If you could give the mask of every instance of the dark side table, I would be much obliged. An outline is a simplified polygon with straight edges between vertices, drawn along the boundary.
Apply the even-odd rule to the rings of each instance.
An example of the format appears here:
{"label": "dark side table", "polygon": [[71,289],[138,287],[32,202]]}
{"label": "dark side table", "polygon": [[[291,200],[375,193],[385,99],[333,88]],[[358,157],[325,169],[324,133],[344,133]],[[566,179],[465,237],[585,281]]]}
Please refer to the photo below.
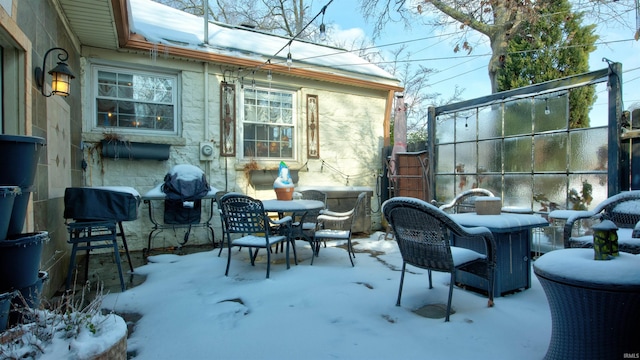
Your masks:
{"label": "dark side table", "polygon": [[[450,216],[461,225],[468,227],[483,226],[487,228],[492,232],[497,248],[497,257],[496,272],[494,282],[494,296],[499,297],[517,291],[530,288],[531,284],[531,233],[533,228],[548,226],[548,221],[540,216],[528,214],[510,213],[502,213],[498,215],[479,215],[475,213],[459,213]],[[487,280],[470,273],[458,270],[456,274],[456,280],[460,285],[470,287],[478,290],[487,288]],[[453,237],[453,244],[484,253],[484,245],[469,239]]]}
{"label": "dark side table", "polygon": [[594,249],[562,249],[546,253],[534,262],[534,271],[544,290],[550,306],[552,322],[551,340],[545,359],[599,359],[613,359],[636,358],[640,355],[640,342],[638,338],[640,331],[640,256],[622,252],[619,257],[609,260],[594,260]]}

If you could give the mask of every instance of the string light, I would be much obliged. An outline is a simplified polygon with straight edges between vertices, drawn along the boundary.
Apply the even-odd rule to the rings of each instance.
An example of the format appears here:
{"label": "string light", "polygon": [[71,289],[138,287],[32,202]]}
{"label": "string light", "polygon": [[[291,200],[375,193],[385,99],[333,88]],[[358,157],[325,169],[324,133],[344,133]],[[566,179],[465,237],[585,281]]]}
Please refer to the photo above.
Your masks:
{"label": "string light", "polygon": [[324,18],[326,7],[327,6],[323,7],[321,11],[322,15],[321,24],[319,28],[320,34],[320,41],[326,41],[326,27],[324,23]]}
{"label": "string light", "polygon": [[[320,27],[321,31],[321,35],[325,32],[326,28],[324,24],[324,20],[323,20],[326,9],[334,0],[330,0],[327,4],[323,6],[320,12],[295,35],[279,50],[270,58],[266,60],[263,64],[257,67],[256,69],[259,70],[266,65],[271,64],[272,58],[276,56],[283,50],[289,46],[289,52],[287,56],[287,66],[291,67],[292,59],[290,51],[290,47],[291,43],[303,33],[307,28],[310,25],[322,14],[322,23]],[[269,69],[268,75],[268,79],[271,80],[271,72]]]}
{"label": "string light", "polygon": [[548,98],[545,98],[545,115],[550,115],[551,112],[548,105]]}

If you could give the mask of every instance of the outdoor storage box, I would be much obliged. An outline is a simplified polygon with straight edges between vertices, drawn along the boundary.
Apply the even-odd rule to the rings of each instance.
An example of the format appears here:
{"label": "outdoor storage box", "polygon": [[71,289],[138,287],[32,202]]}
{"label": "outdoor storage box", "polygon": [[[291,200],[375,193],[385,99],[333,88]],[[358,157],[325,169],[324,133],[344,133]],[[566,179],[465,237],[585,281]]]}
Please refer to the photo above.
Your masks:
{"label": "outdoor storage box", "polygon": [[475,200],[475,205],[476,211],[478,215],[499,215],[501,212],[502,202],[500,197],[477,197]]}

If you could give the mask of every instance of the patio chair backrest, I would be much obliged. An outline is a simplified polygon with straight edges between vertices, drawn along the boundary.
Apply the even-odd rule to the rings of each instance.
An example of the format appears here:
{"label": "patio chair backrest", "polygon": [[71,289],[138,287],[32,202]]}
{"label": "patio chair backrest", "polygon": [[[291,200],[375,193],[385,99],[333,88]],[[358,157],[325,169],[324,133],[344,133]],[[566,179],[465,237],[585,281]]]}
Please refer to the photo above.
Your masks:
{"label": "patio chair backrest", "polygon": [[494,194],[490,191],[486,189],[478,188],[473,188],[465,191],[459,194],[450,202],[446,204],[441,205],[439,208],[445,212],[450,213],[454,213],[475,212],[475,201],[477,197],[485,196],[494,197]]}
{"label": "patio chair backrest", "polygon": [[[327,198],[327,193],[317,190],[305,190],[300,192],[303,200],[313,200],[322,201],[325,205],[324,209],[326,206]],[[323,209],[316,209],[312,210],[308,210],[305,215],[303,219],[304,223],[315,223],[319,214]]]}
{"label": "patio chair backrest", "polygon": [[602,220],[610,220],[616,224],[620,228],[634,228],[636,224],[640,221],[640,191],[626,191],[613,196],[605,200],[597,206],[594,212],[602,214]]}
{"label": "patio chair backrest", "polygon": [[412,201],[408,198],[393,198],[386,202],[383,211],[385,217],[393,227],[397,243],[404,261],[415,266],[449,272],[454,269],[453,259],[451,254],[450,241],[450,229],[457,225],[446,213],[434,206],[422,201]]}
{"label": "patio chair backrest", "polygon": [[220,205],[224,220],[225,232],[230,233],[252,234],[261,233],[268,233],[268,220],[261,201],[245,195],[233,193],[230,193],[223,196],[220,200]]}

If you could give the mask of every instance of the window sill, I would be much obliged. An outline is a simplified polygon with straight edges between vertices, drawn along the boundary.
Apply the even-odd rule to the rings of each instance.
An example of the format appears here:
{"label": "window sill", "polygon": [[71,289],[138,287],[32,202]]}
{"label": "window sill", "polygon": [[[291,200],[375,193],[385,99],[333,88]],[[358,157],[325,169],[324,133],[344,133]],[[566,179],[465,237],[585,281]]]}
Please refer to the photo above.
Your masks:
{"label": "window sill", "polygon": [[[259,170],[250,170],[250,176],[249,181],[252,185],[257,186],[273,186],[274,182],[278,176],[279,170]],[[298,180],[298,170],[291,170],[291,168],[289,173],[294,184],[297,184]]]}

